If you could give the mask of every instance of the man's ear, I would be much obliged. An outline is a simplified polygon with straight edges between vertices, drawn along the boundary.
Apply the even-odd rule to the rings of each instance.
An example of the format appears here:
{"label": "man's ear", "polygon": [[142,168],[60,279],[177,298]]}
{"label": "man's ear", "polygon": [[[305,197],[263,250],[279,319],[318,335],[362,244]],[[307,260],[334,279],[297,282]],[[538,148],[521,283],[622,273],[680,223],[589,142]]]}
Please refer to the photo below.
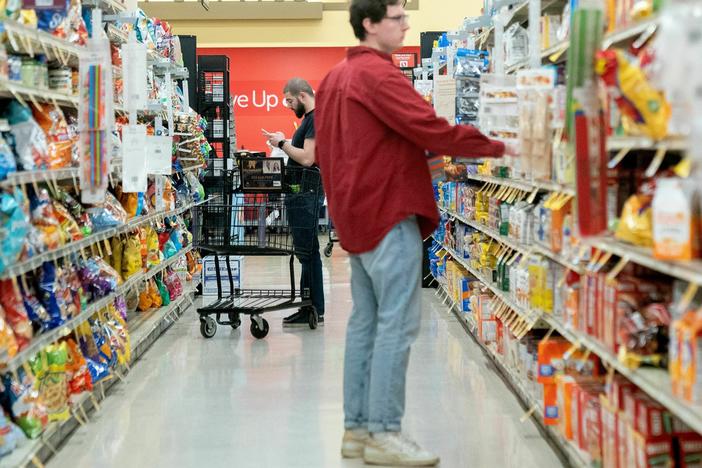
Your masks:
{"label": "man's ear", "polygon": [[364,18],[363,22],[362,23],[367,34],[371,34],[375,32],[375,28],[376,24],[372,22],[373,21],[369,18]]}

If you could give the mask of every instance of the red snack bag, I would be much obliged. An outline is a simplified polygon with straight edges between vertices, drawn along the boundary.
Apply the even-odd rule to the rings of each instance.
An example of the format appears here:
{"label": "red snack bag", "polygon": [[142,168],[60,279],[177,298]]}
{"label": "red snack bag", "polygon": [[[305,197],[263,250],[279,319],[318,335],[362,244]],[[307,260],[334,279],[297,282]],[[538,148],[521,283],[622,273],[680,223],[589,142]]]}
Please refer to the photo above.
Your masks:
{"label": "red snack bag", "polygon": [[4,311],[5,320],[9,324],[13,331],[20,351],[28,345],[33,336],[33,329],[25,308],[18,288],[14,287],[12,280],[4,280],[0,282],[0,305]]}

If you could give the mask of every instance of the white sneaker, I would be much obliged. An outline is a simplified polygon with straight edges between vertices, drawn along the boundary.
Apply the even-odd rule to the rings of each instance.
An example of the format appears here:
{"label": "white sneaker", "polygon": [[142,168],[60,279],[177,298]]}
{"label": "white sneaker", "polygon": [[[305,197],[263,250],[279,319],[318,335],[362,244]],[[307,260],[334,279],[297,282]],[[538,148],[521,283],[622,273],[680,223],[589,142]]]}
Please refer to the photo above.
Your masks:
{"label": "white sneaker", "polygon": [[375,465],[412,466],[434,466],[438,464],[440,460],[438,456],[424,450],[413,441],[407,437],[400,433],[389,432],[373,434],[366,443],[364,454],[364,460],[366,464]]}
{"label": "white sneaker", "polygon": [[367,442],[370,437],[368,430],[364,429],[355,429],[351,430],[346,430],[342,442],[341,454],[343,458],[362,458],[364,454],[364,449]]}

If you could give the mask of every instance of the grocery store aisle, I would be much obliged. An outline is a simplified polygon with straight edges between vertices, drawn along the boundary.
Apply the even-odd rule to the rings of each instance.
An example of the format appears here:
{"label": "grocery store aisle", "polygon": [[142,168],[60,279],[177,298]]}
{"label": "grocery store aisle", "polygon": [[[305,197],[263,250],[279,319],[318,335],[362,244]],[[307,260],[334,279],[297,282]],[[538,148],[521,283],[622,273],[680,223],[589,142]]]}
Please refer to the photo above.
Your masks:
{"label": "grocery store aisle", "polygon": [[[214,339],[202,339],[194,311],[186,313],[136,364],[124,383],[118,384],[88,425],[78,430],[47,466],[51,468],[107,467],[308,468],[362,467],[362,461],[340,459],[339,452],[343,430],[342,397],[342,371],[345,323],[351,308],[348,257],[337,248],[331,260],[325,260],[325,282],[327,286],[327,324],[322,330],[283,331],[280,324],[282,313],[269,316],[272,331],[264,341],[252,339],[246,321],[240,330],[233,331],[220,326]],[[531,421],[519,423],[523,411],[487,359],[431,291],[426,291],[422,331],[414,349],[409,372],[407,414],[403,427],[422,444],[441,455],[443,467],[498,467],[545,468],[562,465]],[[285,280],[285,260],[266,258],[246,258],[244,266],[244,284],[261,286]]]}

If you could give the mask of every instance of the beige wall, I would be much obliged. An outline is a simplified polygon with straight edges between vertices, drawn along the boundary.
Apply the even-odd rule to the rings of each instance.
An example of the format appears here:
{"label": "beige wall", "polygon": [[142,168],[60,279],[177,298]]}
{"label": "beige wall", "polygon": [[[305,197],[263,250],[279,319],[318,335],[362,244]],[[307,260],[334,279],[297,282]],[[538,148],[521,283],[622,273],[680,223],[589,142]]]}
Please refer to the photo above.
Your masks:
{"label": "beige wall", "polygon": [[[258,20],[245,21],[239,20],[171,21],[176,34],[197,35],[199,47],[290,47],[349,46],[356,42],[348,21],[348,13],[344,11],[325,11],[322,20],[297,20],[293,21],[281,20],[262,21]],[[457,28],[465,16],[479,16],[483,0],[420,0],[419,10],[409,11],[411,27],[405,46],[416,46],[420,44],[419,34],[423,31],[453,29]]]}

